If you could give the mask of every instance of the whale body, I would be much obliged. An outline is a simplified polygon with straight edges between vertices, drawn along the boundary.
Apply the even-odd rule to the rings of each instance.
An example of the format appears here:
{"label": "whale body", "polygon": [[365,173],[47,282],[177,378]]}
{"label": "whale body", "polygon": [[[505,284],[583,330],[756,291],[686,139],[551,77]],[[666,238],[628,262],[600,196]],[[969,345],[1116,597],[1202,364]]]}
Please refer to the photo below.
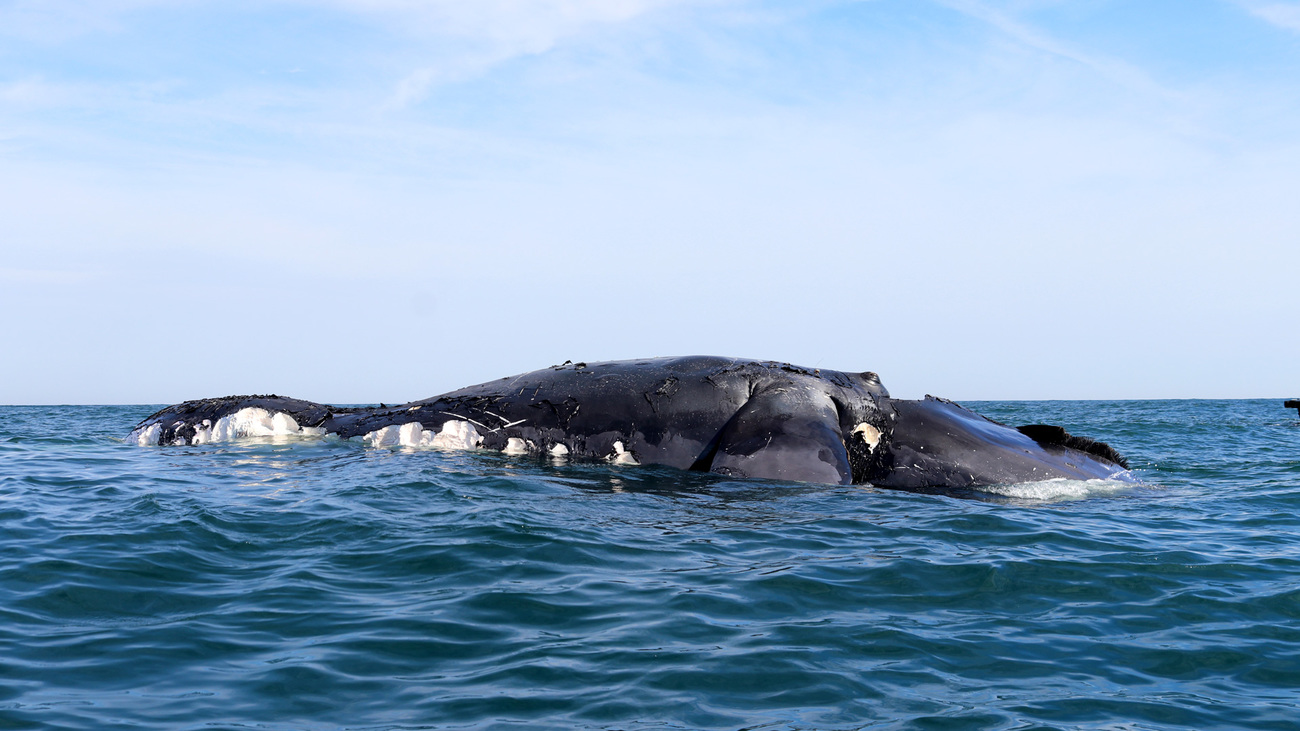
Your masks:
{"label": "whale body", "polygon": [[1133,479],[1124,458],[1109,446],[1049,425],[1006,426],[942,398],[892,399],[876,374],[811,369],[780,362],[700,356],[559,365],[396,406],[340,407],[277,396],[237,396],[189,401],[162,409],[137,425],[128,439],[143,445],[184,445],[269,434],[308,434],[363,438],[370,444],[490,449],[628,464],[664,465],[740,477],[838,484],[871,484],[884,487],[972,487],[1056,479]]}

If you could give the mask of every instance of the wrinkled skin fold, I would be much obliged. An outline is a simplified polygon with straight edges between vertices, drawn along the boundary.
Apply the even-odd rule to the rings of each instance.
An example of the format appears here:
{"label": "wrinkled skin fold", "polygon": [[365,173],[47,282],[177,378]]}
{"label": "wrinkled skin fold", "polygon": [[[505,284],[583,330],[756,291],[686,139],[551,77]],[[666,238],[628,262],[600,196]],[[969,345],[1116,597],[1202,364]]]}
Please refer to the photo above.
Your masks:
{"label": "wrinkled skin fold", "polygon": [[133,442],[164,445],[201,443],[238,433],[238,418],[248,414],[275,415],[277,428],[349,438],[362,435],[375,443],[453,445],[626,463],[666,465],[733,476],[837,484],[872,484],[885,487],[972,487],[1054,479],[1132,479],[1124,459],[1111,447],[1045,424],[1010,428],[946,400],[929,397],[920,401],[892,399],[876,375],[805,368],[777,362],[694,356],[555,366],[392,407],[337,407],[277,396],[237,396],[191,401],[165,408],[142,421],[130,435]]}

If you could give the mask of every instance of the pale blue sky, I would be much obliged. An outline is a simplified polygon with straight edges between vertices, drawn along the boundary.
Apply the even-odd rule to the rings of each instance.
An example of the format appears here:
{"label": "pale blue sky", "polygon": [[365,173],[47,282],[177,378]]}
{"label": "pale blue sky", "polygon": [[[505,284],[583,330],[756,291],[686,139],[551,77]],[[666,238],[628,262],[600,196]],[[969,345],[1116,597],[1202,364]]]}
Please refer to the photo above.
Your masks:
{"label": "pale blue sky", "polygon": [[0,403],[155,403],[234,393],[273,392],[326,402],[402,401],[564,361],[701,353],[769,358],[843,370],[876,370],[896,396],[942,395],[958,399],[1300,396],[1300,2],[1212,0],[979,0],[770,3],[741,0],[225,0],[0,1],[0,304],[4,309]]}

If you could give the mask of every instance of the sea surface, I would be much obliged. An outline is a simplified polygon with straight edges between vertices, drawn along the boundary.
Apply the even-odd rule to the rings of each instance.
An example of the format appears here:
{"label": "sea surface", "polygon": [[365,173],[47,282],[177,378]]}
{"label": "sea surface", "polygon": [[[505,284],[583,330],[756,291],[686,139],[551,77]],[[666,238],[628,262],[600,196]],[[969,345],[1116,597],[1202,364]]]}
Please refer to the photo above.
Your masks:
{"label": "sea surface", "polygon": [[1240,401],[989,402],[966,404],[1008,424],[1050,422],[1111,443],[1128,456],[1143,484],[1052,482],[976,491],[923,493],[731,479],[659,468],[569,463],[494,453],[372,448],[340,440],[288,440],[164,448],[125,445],[120,438],[157,406],[0,407],[0,729],[1300,729],[1300,420],[1278,400]]}

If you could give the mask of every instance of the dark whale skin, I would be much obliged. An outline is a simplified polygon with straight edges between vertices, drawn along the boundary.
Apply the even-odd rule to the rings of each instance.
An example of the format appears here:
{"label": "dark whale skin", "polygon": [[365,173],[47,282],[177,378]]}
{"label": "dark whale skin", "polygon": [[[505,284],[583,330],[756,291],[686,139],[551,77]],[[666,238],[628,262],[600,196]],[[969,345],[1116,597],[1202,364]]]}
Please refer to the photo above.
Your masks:
{"label": "dark whale skin", "polygon": [[157,424],[159,444],[187,444],[202,426],[250,406],[290,415],[296,422],[346,439],[413,422],[436,433],[452,420],[472,424],[483,448],[566,454],[577,459],[632,461],[744,477],[838,484],[872,484],[888,487],[965,487],[1054,479],[1131,479],[1122,458],[1105,444],[1070,435],[1058,427],[1038,425],[1016,429],[987,419],[948,401],[928,397],[922,401],[892,399],[875,374],[803,368],[785,363],[709,356],[691,356],[591,363],[567,363],[396,406],[371,408],[335,407],[276,396],[240,396],[190,401],[163,409],[140,422],[132,437]]}
{"label": "dark whale skin", "polygon": [[1059,427],[1040,425],[1012,428],[989,419],[948,400],[928,396],[919,401],[889,399],[887,408],[892,412],[896,424],[889,443],[887,471],[872,482],[882,487],[915,488],[931,486],[954,487],[973,487],[1054,479],[1131,479],[1124,459],[1106,444],[1070,435]]}

